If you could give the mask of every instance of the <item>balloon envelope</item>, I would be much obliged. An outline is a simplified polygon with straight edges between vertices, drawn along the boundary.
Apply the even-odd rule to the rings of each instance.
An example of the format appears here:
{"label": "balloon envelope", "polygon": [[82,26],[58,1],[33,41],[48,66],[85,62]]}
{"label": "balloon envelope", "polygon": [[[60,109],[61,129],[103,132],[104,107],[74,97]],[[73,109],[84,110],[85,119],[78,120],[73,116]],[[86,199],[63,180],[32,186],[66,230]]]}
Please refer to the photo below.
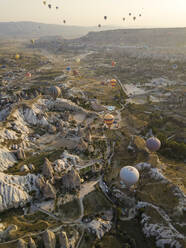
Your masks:
{"label": "balloon envelope", "polygon": [[110,128],[112,125],[114,121],[114,119],[113,115],[109,114],[107,114],[106,116],[105,114],[104,120],[105,124]]}
{"label": "balloon envelope", "polygon": [[139,173],[137,169],[131,166],[127,166],[123,167],[120,171],[120,177],[122,181],[123,181],[125,185],[130,186],[131,186],[137,183],[139,179]]}
{"label": "balloon envelope", "polygon": [[55,99],[58,97],[59,97],[59,96],[61,93],[61,89],[60,88],[56,86],[52,86],[49,90],[51,96]]}
{"label": "balloon envelope", "polygon": [[117,80],[113,79],[110,81],[112,88],[115,88],[117,84]]}
{"label": "balloon envelope", "polygon": [[161,144],[160,140],[154,137],[149,138],[146,142],[146,145],[148,149],[152,152],[155,152],[159,150],[161,146]]}
{"label": "balloon envelope", "polygon": [[15,56],[15,59],[19,59],[20,57],[19,53],[18,55],[17,53]]}

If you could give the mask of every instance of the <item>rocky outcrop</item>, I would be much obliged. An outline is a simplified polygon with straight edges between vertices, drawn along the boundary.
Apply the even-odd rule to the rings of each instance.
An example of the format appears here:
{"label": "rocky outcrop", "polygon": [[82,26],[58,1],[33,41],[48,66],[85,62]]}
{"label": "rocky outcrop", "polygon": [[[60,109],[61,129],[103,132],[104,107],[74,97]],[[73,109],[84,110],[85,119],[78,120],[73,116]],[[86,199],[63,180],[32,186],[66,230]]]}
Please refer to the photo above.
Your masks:
{"label": "rocky outcrop", "polygon": [[5,241],[11,238],[11,235],[16,232],[18,228],[17,227],[17,226],[12,224],[12,225],[9,226],[5,229],[4,225],[0,230],[0,241]]}
{"label": "rocky outcrop", "polygon": [[29,169],[27,165],[23,165],[20,170],[22,172],[29,172]]}
{"label": "rocky outcrop", "polygon": [[109,232],[112,226],[110,221],[106,221],[99,218],[97,219],[96,219],[87,224],[87,227],[89,231],[96,235],[98,239],[101,239],[107,231],[108,232]]}
{"label": "rocky outcrop", "polygon": [[70,246],[69,247],[69,242],[67,237],[66,232],[60,232],[59,235],[59,240],[60,248],[69,248]]}
{"label": "rocky outcrop", "polygon": [[54,187],[48,182],[47,182],[42,186],[41,191],[42,193],[44,198],[47,199],[55,199],[56,197],[56,192]]}
{"label": "rocky outcrop", "polygon": [[48,230],[46,230],[43,235],[43,239],[44,247],[47,248],[55,248],[56,246],[56,240],[55,235],[52,231]]}
{"label": "rocky outcrop", "polygon": [[29,241],[28,242],[29,248],[37,248],[34,240],[30,237],[29,236]]}
{"label": "rocky outcrop", "polygon": [[46,158],[45,159],[42,170],[42,174],[45,178],[49,179],[53,178],[54,172],[51,162]]}
{"label": "rocky outcrop", "polygon": [[71,171],[67,172],[62,178],[61,180],[64,187],[65,188],[69,190],[75,190],[80,188],[81,183],[81,179],[79,175],[78,171],[72,168]]}
{"label": "rocky outcrop", "polygon": [[26,242],[22,239],[19,239],[18,241],[17,248],[27,248],[28,247]]}
{"label": "rocky outcrop", "polygon": [[0,173],[0,212],[11,208],[16,208],[20,206],[22,207],[23,206],[33,198],[28,194],[33,190],[37,191],[36,182],[37,176],[30,174],[25,175],[27,176],[13,176],[2,173]]}
{"label": "rocky outcrop", "polygon": [[4,171],[13,166],[17,160],[13,153],[9,152],[9,150],[5,148],[0,148],[0,171]]}
{"label": "rocky outcrop", "polygon": [[24,150],[20,148],[21,149],[18,149],[16,154],[19,161],[20,160],[24,160],[26,157]]}

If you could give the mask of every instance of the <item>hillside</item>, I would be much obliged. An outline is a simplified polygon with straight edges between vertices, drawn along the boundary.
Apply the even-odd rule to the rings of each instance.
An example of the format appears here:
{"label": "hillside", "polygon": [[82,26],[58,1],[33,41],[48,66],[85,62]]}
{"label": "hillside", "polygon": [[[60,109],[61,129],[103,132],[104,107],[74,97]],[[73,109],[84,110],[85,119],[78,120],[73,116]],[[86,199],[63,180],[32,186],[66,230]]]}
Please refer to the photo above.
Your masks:
{"label": "hillside", "polygon": [[[3,38],[38,38],[44,36],[49,36],[47,35],[53,36],[60,35],[65,38],[75,38],[80,37],[87,34],[90,31],[95,31],[99,29],[96,27],[89,27],[73,26],[69,26],[49,24],[30,22],[0,22],[0,37]],[[105,30],[111,29],[114,27],[106,26],[102,28]]]}

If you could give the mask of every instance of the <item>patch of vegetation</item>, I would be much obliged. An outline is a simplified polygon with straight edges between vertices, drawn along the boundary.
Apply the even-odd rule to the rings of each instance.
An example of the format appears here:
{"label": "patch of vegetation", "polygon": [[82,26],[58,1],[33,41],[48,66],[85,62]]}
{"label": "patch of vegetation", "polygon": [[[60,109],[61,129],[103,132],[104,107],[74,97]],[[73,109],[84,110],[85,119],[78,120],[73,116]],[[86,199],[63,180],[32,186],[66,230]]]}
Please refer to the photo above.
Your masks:
{"label": "patch of vegetation", "polygon": [[58,209],[60,214],[62,218],[70,220],[68,219],[77,219],[80,215],[81,214],[80,209],[79,201],[78,199],[74,199],[74,200],[65,204],[60,206]]}
{"label": "patch of vegetation", "polygon": [[111,205],[102,193],[96,190],[94,191],[90,193],[86,196],[85,197],[83,201],[84,206],[85,210],[85,215],[89,215],[101,212],[107,210],[113,207]]}

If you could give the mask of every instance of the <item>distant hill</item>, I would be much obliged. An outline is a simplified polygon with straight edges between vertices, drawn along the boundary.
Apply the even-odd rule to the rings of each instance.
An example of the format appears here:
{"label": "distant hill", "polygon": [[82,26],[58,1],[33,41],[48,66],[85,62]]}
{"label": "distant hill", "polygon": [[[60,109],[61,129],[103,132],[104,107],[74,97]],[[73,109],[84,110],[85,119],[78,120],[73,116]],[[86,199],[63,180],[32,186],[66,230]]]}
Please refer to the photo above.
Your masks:
{"label": "distant hill", "polygon": [[186,28],[155,28],[151,29],[124,29],[112,30],[96,32],[90,32],[86,35],[82,37],[73,40],[74,43],[78,44],[86,44],[86,46],[97,46],[95,47],[102,46],[110,46],[108,45],[117,46],[133,46],[138,45],[159,46],[170,47],[180,46],[184,47],[186,44]]}
{"label": "distant hill", "polygon": [[[87,34],[88,32],[93,31],[100,31],[99,27],[92,27],[70,26],[50,24],[47,24],[31,22],[0,22],[0,37],[3,38],[39,38],[45,36],[61,36],[66,39],[71,38],[75,38],[83,36]],[[102,30],[110,30],[108,29],[119,28],[117,27],[107,26],[102,26]]]}

